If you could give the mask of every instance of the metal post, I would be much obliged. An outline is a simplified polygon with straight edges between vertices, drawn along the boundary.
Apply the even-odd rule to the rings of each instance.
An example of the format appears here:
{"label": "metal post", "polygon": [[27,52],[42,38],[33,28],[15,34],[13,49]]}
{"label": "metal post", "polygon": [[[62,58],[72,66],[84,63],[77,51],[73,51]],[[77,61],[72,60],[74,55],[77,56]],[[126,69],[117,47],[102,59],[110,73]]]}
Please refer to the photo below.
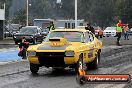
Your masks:
{"label": "metal post", "polygon": [[28,13],[29,15],[28,10],[28,0],[27,1],[27,9],[26,7],[27,15],[26,22],[26,26],[28,26]]}
{"label": "metal post", "polygon": [[4,25],[5,21],[5,3],[1,5],[3,5],[3,8],[0,8],[1,12],[2,13],[0,13],[2,17],[0,17],[0,40],[3,40],[4,38],[4,27],[5,23]]}
{"label": "metal post", "polygon": [[75,0],[75,28],[77,28],[77,0]]}
{"label": "metal post", "polygon": [[5,14],[6,16],[5,11],[5,7],[6,7],[4,2],[4,22],[5,20]]}

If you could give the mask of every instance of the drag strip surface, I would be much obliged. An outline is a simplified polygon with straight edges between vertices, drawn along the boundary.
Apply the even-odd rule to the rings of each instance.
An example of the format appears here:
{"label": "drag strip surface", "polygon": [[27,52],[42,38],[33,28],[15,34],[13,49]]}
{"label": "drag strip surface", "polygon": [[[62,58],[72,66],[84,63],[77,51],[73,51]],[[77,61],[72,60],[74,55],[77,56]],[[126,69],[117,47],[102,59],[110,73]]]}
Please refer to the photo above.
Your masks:
{"label": "drag strip surface", "polygon": [[22,60],[22,58],[18,56],[19,48],[8,48],[10,49],[6,48],[2,48],[4,49],[0,49],[0,62],[14,61],[20,60],[18,61]]}
{"label": "drag strip surface", "polygon": [[[83,86],[78,85],[76,82],[76,75],[73,69],[67,69],[63,71],[56,71],[51,69],[53,68],[46,68],[44,67],[39,70],[39,74],[37,75],[32,75],[30,71],[29,70],[29,65],[27,61],[23,61],[23,62],[14,63],[6,65],[0,66],[0,71],[1,69],[0,76],[0,88],[131,88],[132,84],[132,83],[128,84],[87,84]],[[126,74],[131,74],[132,76],[132,51],[132,46],[122,47],[118,47],[118,49],[114,46],[109,47],[111,48],[106,47],[103,51],[101,57],[101,63],[99,69],[93,70],[89,70],[88,69],[87,74]]]}

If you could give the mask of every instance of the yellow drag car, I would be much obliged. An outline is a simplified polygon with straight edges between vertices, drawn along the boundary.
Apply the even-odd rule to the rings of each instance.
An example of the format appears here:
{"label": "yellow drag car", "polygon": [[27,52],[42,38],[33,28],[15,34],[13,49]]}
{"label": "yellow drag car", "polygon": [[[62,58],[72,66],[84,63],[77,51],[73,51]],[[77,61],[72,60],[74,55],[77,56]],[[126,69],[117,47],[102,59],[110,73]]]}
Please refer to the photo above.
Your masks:
{"label": "yellow drag car", "polygon": [[87,68],[94,68],[92,69],[98,68],[98,67],[100,60],[100,55],[102,47],[102,42],[97,39],[94,34],[91,33],[91,32],[84,29],[58,29],[54,30],[49,32],[49,33],[42,43],[37,45],[30,46],[27,51],[27,56],[30,63],[30,71],[33,73],[37,73],[39,69],[39,67],[46,66],[44,67],[63,68],[67,67],[74,68],[75,68],[75,71],[77,71],[79,66],[81,65],[82,66],[85,64]]}

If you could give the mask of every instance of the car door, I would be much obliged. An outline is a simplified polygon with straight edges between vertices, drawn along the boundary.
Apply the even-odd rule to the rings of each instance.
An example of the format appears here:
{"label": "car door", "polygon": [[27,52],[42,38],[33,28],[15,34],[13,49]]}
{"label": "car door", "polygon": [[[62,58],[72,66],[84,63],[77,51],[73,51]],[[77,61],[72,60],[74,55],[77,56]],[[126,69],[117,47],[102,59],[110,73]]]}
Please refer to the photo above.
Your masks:
{"label": "car door", "polygon": [[[91,60],[94,58],[94,37],[92,33],[90,32],[86,32],[85,35],[85,39],[86,45],[88,48],[87,54],[87,58],[86,58],[88,62],[88,59]],[[90,48],[90,49],[89,50],[89,48]]]}
{"label": "car door", "polygon": [[93,33],[90,32],[89,35],[91,44],[90,49],[92,53],[92,58],[95,58],[96,56],[97,48],[96,43],[98,42],[95,41],[95,37]]}

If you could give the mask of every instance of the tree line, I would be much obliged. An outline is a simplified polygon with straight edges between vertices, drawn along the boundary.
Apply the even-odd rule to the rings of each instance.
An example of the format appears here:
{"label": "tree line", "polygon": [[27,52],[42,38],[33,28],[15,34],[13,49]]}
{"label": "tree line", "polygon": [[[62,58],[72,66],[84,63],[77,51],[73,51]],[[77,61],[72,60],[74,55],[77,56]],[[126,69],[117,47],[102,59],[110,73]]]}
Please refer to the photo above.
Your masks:
{"label": "tree line", "polygon": [[[122,23],[128,23],[131,28],[132,22],[132,5],[132,0],[78,0],[78,19],[83,19],[86,21],[90,22],[94,25],[98,25],[102,27],[113,26],[115,26],[116,22],[120,19],[124,22]],[[56,3],[56,0],[29,0],[29,4],[30,2],[31,6],[29,6],[29,19],[32,24],[32,20],[36,18],[41,18],[41,19],[45,18],[60,19],[74,19],[74,1],[76,0],[60,0],[63,2],[59,3]],[[26,19],[26,7],[25,9],[18,11],[15,13],[13,21],[16,23],[22,22],[24,23]],[[0,2],[4,2],[8,3],[8,6],[10,6],[11,2],[11,0],[2,0]],[[8,11],[8,9],[10,8],[7,8],[7,13]]]}

